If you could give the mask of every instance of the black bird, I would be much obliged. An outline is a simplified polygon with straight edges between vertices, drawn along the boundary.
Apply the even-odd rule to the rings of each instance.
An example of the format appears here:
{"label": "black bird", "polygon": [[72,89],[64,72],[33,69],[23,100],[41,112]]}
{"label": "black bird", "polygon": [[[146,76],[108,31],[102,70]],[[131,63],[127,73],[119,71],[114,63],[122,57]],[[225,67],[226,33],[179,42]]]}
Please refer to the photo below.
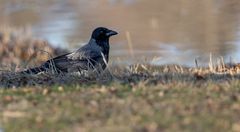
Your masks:
{"label": "black bird", "polygon": [[31,68],[21,72],[22,73],[32,74],[36,74],[40,72],[52,70],[56,71],[57,73],[61,73],[61,72],[65,73],[70,72],[74,72],[88,70],[92,70],[100,68],[103,70],[105,69],[108,62],[109,56],[109,52],[110,48],[109,43],[109,38],[114,35],[115,35],[119,34],[117,32],[103,27],[98,27],[93,31],[90,39],[88,43],[74,52],[62,55],[51,59],[47,61],[40,66],[39,67]]}

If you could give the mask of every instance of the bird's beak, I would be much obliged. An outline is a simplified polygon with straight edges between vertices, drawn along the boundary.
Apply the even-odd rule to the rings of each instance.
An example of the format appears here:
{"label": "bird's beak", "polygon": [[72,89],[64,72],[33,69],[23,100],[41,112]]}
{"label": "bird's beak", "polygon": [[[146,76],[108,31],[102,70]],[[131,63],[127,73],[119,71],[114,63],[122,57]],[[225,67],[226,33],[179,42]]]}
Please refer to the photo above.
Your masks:
{"label": "bird's beak", "polygon": [[110,30],[109,29],[108,33],[105,34],[110,37],[111,36],[119,34],[115,31],[111,30]]}

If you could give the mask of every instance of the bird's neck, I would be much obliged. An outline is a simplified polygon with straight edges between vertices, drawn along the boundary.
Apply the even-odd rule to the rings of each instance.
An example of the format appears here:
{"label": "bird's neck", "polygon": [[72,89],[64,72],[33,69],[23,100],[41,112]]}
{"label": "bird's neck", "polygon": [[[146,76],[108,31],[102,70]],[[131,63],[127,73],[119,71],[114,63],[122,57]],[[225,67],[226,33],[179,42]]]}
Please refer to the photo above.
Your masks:
{"label": "bird's neck", "polygon": [[89,43],[91,44],[95,44],[94,43],[98,45],[101,49],[102,53],[103,53],[107,61],[108,61],[109,55],[109,50],[110,48],[109,43],[109,39],[99,40],[91,39]]}
{"label": "bird's neck", "polygon": [[102,52],[104,55],[107,62],[108,62],[109,56],[109,50],[110,48],[109,43],[109,39],[105,40],[98,40],[96,41],[99,47],[100,45]]}

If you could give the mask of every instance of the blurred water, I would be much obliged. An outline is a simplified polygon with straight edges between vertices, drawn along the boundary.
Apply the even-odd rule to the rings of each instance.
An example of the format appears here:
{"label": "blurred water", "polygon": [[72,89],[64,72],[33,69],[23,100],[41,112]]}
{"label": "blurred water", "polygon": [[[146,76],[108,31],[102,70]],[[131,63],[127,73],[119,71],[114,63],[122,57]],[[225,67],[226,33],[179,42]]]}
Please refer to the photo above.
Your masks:
{"label": "blurred water", "polygon": [[[199,1],[185,0],[174,0],[170,1],[160,0],[100,0],[96,1],[76,0],[43,0],[39,1],[25,0],[0,0],[0,25],[8,24],[12,26],[21,27],[27,26],[32,28],[34,37],[45,39],[57,47],[68,48],[72,50],[78,48],[88,40],[92,30],[96,27],[101,26],[105,26],[118,31],[120,34],[111,38],[111,60],[119,60],[119,63],[124,63],[143,62],[147,60],[153,64],[175,63],[179,64],[194,65],[194,59],[198,59],[203,64],[208,62],[210,53],[217,58],[223,56],[227,62],[231,56],[236,62],[240,62],[240,20],[240,0],[203,0]],[[129,51],[129,47],[125,32],[129,32],[132,42],[133,51]]]}

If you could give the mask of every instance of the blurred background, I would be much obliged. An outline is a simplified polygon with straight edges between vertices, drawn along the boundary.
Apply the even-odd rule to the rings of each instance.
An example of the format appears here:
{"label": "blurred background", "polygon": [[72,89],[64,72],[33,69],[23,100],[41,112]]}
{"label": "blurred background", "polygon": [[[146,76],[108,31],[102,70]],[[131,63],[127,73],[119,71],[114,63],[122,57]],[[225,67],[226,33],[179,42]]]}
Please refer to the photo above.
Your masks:
{"label": "blurred background", "polygon": [[168,1],[164,0],[76,0],[0,0],[0,25],[8,25],[16,27],[30,27],[33,37],[46,40],[54,46],[73,50],[81,46],[88,41],[91,33],[93,29],[99,26],[104,26],[119,32],[119,35],[111,38],[111,47],[110,58],[112,62],[124,63],[147,62],[153,64],[169,64],[194,65],[194,59],[198,59],[199,63],[206,65],[209,60],[210,53],[217,58],[223,57],[227,63],[230,59],[240,63],[240,0],[172,0]]}

